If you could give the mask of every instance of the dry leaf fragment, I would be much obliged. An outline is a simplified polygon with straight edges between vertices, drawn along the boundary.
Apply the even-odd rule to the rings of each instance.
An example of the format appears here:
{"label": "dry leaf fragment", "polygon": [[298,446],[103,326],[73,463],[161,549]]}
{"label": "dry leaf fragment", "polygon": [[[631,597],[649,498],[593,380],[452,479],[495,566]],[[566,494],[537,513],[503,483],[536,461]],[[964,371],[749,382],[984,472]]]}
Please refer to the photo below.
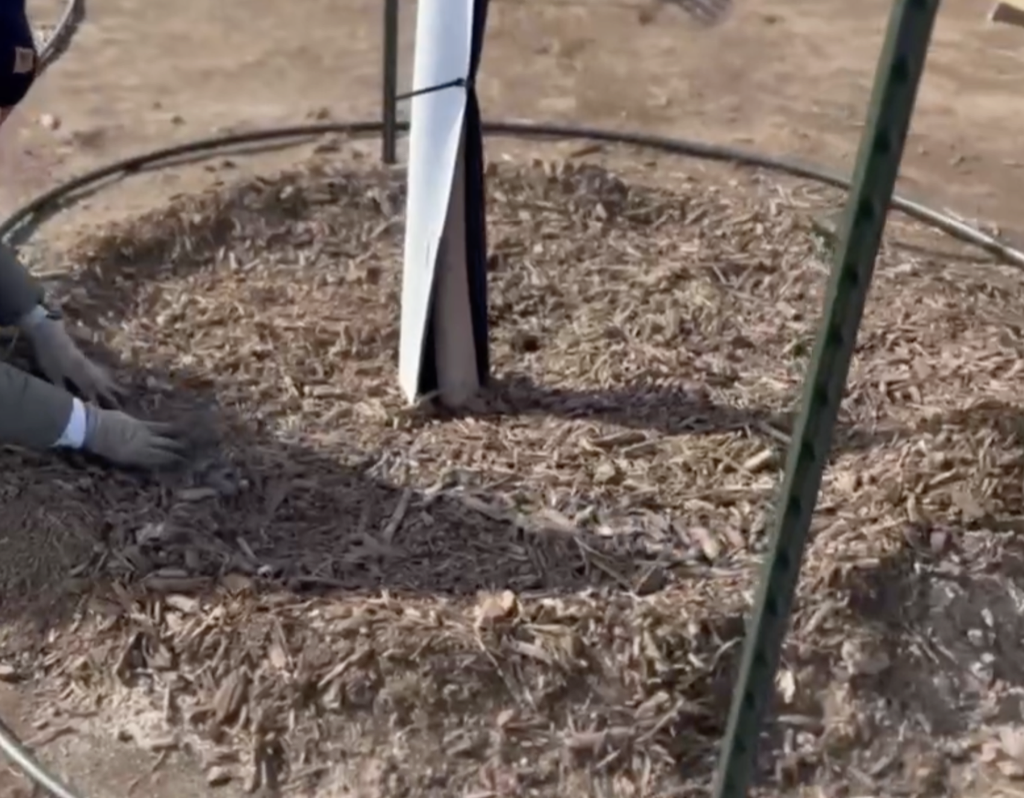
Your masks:
{"label": "dry leaf fragment", "polygon": [[999,742],[1004,752],[1010,757],[1024,765],[1024,727],[1007,724],[998,728],[998,736]]}
{"label": "dry leaf fragment", "polygon": [[855,471],[843,471],[836,475],[834,483],[834,487],[837,493],[848,495],[852,495],[856,493],[860,486],[860,474]]}
{"label": "dry leaf fragment", "polygon": [[600,484],[610,484],[620,480],[620,474],[615,465],[606,461],[601,463],[595,468],[593,478],[595,483]]}
{"label": "dry leaf fragment", "polygon": [[206,778],[207,784],[212,787],[218,787],[225,786],[233,780],[233,773],[227,768],[219,766],[214,766],[207,771]]}
{"label": "dry leaf fragment", "polygon": [[198,611],[200,607],[200,603],[198,599],[189,596],[178,594],[170,594],[164,598],[164,602],[170,607],[183,613],[188,614],[192,614]]}
{"label": "dry leaf fragment", "polygon": [[714,562],[721,556],[722,550],[722,546],[715,536],[707,529],[703,527],[690,527],[688,532],[692,539],[697,543],[704,555],[709,561]]}
{"label": "dry leaf fragment", "polygon": [[501,621],[511,619],[518,611],[518,600],[515,594],[509,590],[505,590],[498,594],[484,594],[476,610],[476,624],[478,628]]}
{"label": "dry leaf fragment", "polygon": [[778,692],[784,703],[788,705],[793,703],[796,692],[796,680],[795,675],[791,669],[782,669],[778,671],[776,678],[776,687]]}
{"label": "dry leaf fragment", "polygon": [[287,667],[288,661],[288,656],[279,644],[275,643],[269,647],[268,654],[268,658],[272,666],[277,670],[282,671]]}
{"label": "dry leaf fragment", "polygon": [[0,681],[10,683],[22,680],[22,676],[14,666],[3,662],[0,666]]}
{"label": "dry leaf fragment", "polygon": [[981,763],[990,764],[999,759],[1003,751],[1002,746],[994,740],[989,740],[982,743],[978,759]]}

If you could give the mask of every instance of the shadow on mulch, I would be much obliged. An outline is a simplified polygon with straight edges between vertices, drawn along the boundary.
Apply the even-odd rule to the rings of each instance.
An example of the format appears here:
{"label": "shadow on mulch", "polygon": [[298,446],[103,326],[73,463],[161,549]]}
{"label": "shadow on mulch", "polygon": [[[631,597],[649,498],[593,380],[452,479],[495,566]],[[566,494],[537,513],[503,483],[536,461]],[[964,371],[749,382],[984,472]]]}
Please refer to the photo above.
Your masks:
{"label": "shadow on mulch", "polygon": [[[196,437],[217,438],[220,443],[199,447],[197,459],[181,472],[154,477],[128,474],[94,464],[78,454],[14,453],[0,456],[9,461],[4,497],[25,516],[22,525],[35,530],[27,540],[25,554],[35,565],[17,564],[18,545],[9,546],[4,581],[8,595],[24,596],[70,570],[78,577],[100,569],[161,586],[161,590],[190,590],[227,572],[241,573],[298,591],[389,591],[465,596],[508,589],[520,594],[573,592],[589,588],[648,592],[665,587],[666,572],[654,564],[652,555],[627,543],[544,522],[527,523],[457,496],[400,488],[372,475],[387,452],[352,452],[346,461],[280,437],[218,404],[213,391],[192,387],[208,383],[204,376],[177,372],[173,379],[155,369],[130,375],[136,401],[126,409],[142,416],[191,423]],[[702,399],[668,391],[629,410],[629,390],[571,396],[515,378],[497,387],[503,402],[483,414],[533,414],[556,408],[575,417],[595,417],[633,427],[660,428],[667,434],[696,434],[781,425],[778,415],[718,407]],[[46,552],[36,541],[41,529],[48,537]],[[110,352],[97,352],[99,362],[115,362]]]}
{"label": "shadow on mulch", "polygon": [[874,567],[851,572],[845,585],[851,610],[873,636],[892,666],[863,681],[909,720],[934,735],[958,735],[984,723],[1019,722],[1019,693],[1024,687],[1024,541],[1024,460],[1020,454],[1024,436],[1024,409],[999,401],[987,400],[929,421],[928,426],[972,443],[979,463],[960,468],[967,500],[948,498],[949,506],[937,505],[904,530],[900,547]]}
{"label": "shadow on mulch", "polygon": [[[11,452],[0,455],[4,471],[14,476],[4,486],[9,502],[39,511],[24,526],[39,529],[41,516],[79,519],[67,528],[101,530],[92,554],[93,564],[132,578],[184,589],[230,571],[300,591],[413,592],[469,596],[481,590],[556,593],[602,586],[629,588],[639,585],[645,565],[630,553],[595,536],[581,544],[569,530],[550,527],[531,529],[450,496],[400,488],[369,475],[384,453],[351,453],[356,462],[343,462],[300,444],[285,441],[218,405],[213,394],[190,388],[149,394],[142,386],[134,393],[145,398],[125,408],[145,417],[187,422],[198,442],[195,459],[181,471],[157,476],[135,475],[104,468],[77,454]],[[134,386],[168,385],[168,377],[156,371],[132,375]],[[84,531],[74,535],[73,547],[83,554]],[[177,372],[177,383],[201,383]]]}
{"label": "shadow on mulch", "polygon": [[868,647],[880,657],[881,671],[853,678],[855,688],[883,698],[895,717],[903,718],[912,729],[942,737],[961,735],[980,725],[1020,720],[1019,693],[1024,686],[1024,622],[1020,612],[1024,595],[1024,573],[1002,566],[1020,560],[1021,545],[1015,536],[963,528],[944,530],[942,550],[934,548],[932,531],[910,530],[908,544],[873,568],[853,571],[841,589],[849,593],[849,608],[869,638]]}
{"label": "shadow on mulch", "polygon": [[[1019,453],[1024,440],[1024,409],[998,401],[984,401],[963,410],[950,412],[928,422],[929,427],[981,439],[977,457],[987,457],[982,474],[972,472],[970,464],[959,470],[967,500],[947,497],[948,506],[934,504],[914,523],[907,521],[897,549],[870,567],[859,567],[846,572],[837,589],[848,597],[850,613],[876,634],[893,666],[872,680],[874,688],[891,701],[921,715],[937,735],[964,732],[971,717],[962,711],[966,703],[985,699],[993,682],[1024,689],[1024,559],[1024,459]],[[970,482],[985,480],[985,496],[971,498]],[[928,672],[945,673],[933,684],[921,676]]]}
{"label": "shadow on mulch", "polygon": [[[296,238],[295,224],[307,218],[325,196],[337,202],[362,203],[367,211],[378,217],[397,248],[402,225],[396,215],[404,199],[404,189],[387,169],[362,176],[356,201],[348,184],[328,180],[315,191],[290,191],[288,184],[278,191],[273,181],[253,198],[243,192],[205,198],[201,213],[170,215],[159,225],[144,228],[144,235],[132,227],[103,236],[101,263],[75,274],[73,286],[63,286],[81,300],[76,310],[87,327],[97,319],[129,307],[136,301],[137,281],[158,280],[167,273],[184,280],[191,272],[209,267],[210,255],[231,247],[246,226],[271,230],[262,246],[269,248],[281,243],[305,245],[311,233],[305,231]],[[641,382],[614,389],[573,390],[538,384],[527,375],[514,373],[498,376],[480,404],[470,411],[474,416],[514,416],[544,414],[571,419],[589,418],[662,435],[713,434],[744,430],[777,448],[784,447],[795,419],[796,407],[787,413],[764,407],[740,408],[716,404],[697,383],[694,389]],[[835,454],[862,451],[907,434],[906,429],[866,429],[840,421],[832,450]],[[93,302],[91,294],[103,299]]]}
{"label": "shadow on mulch", "polygon": [[[745,431],[784,452],[797,412],[780,412],[766,408],[738,408],[717,403],[698,387],[692,390],[678,386],[652,385],[641,383],[617,389],[573,390],[536,384],[528,375],[512,374],[496,377],[481,401],[464,413],[437,411],[443,416],[455,418],[464,415],[479,417],[550,415],[568,419],[594,419],[631,429],[653,432],[665,436],[716,434]],[[900,428],[883,428],[867,430],[840,421],[837,425],[831,456],[866,450],[906,435],[907,431]]]}
{"label": "shadow on mulch", "polygon": [[[42,519],[74,519],[50,545],[64,554],[57,566],[25,573],[17,590],[37,592],[27,600],[4,596],[0,618],[23,628],[26,620],[41,632],[67,624],[82,601],[113,582],[131,582],[163,594],[202,594],[241,578],[260,593],[287,591],[293,598],[326,594],[350,596],[443,596],[470,599],[479,591],[513,590],[520,598],[583,591],[604,595],[661,589],[664,582],[645,584],[651,563],[612,541],[555,528],[530,529],[471,507],[458,497],[400,488],[371,476],[380,453],[369,453],[357,464],[342,462],[281,438],[217,404],[213,394],[190,388],[165,393],[139,388],[140,406],[128,406],[152,418],[194,419],[197,440],[215,431],[218,443],[199,447],[195,460],[181,472],[150,476],[107,470],[78,455],[3,453],[0,460],[5,473],[18,475],[10,482],[27,513],[25,550],[39,547],[35,535]],[[706,742],[723,733],[739,647],[723,649],[713,673],[687,677],[672,670],[651,676],[650,692],[688,697],[676,720],[656,729],[665,753],[685,771],[687,781],[707,780],[714,760]],[[548,694],[552,717],[560,717],[560,705],[586,706],[592,699],[587,685],[579,684],[580,695]],[[709,634],[731,640],[742,633],[743,621],[738,617],[714,621]],[[167,384],[167,376],[156,371],[132,374],[134,386]],[[688,650],[694,641],[664,639],[656,644]],[[606,765],[612,770],[631,767],[628,761]],[[188,376],[177,372],[177,384],[190,384]],[[5,570],[18,570],[24,563],[9,561]],[[597,745],[595,760],[605,755]]]}
{"label": "shadow on mulch", "polygon": [[[215,431],[220,444],[202,447],[195,461],[180,473],[149,477],[103,469],[76,455],[0,454],[14,499],[26,509],[26,530],[53,529],[47,549],[60,555],[42,562],[35,532],[26,535],[25,561],[12,548],[5,571],[20,573],[19,582],[5,584],[0,616],[6,621],[30,619],[43,631],[67,623],[83,595],[109,581],[141,582],[148,590],[166,593],[202,593],[230,575],[244,578],[269,591],[288,590],[295,594],[424,595],[472,598],[477,591],[511,590],[522,597],[589,591],[626,594],[658,591],[678,575],[665,572],[644,553],[623,542],[543,524],[530,528],[452,495],[400,488],[373,475],[385,452],[362,452],[343,459],[283,438],[219,403],[202,375],[166,374],[157,369],[131,374],[136,402],[127,409],[155,418],[194,419],[197,432]],[[675,435],[730,431],[764,423],[778,429],[781,420],[768,413],[748,414],[668,391],[633,409],[628,389],[569,397],[516,378],[498,389],[512,399],[512,413],[545,413],[547,404],[572,414]],[[698,697],[710,711],[686,719],[685,728],[660,730],[668,754],[696,781],[705,779],[714,763],[705,742],[723,734],[740,647],[723,648],[715,680],[675,685],[669,672],[651,687]],[[742,635],[743,621],[736,617],[727,638],[732,641]],[[99,361],[114,362],[110,353],[99,352]]]}

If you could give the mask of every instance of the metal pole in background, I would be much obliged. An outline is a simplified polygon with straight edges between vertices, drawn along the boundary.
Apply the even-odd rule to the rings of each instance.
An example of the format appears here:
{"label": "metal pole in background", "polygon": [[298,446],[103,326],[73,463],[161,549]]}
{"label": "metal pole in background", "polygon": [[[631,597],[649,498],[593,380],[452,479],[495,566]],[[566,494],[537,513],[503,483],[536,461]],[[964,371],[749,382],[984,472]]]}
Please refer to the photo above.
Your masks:
{"label": "metal pole in background", "polygon": [[747,637],[714,787],[714,798],[746,798],[756,771],[756,751],[764,712],[775,692],[775,677],[811,522],[840,407],[914,107],[919,82],[923,72],[939,0],[899,0],[894,5],[879,62],[841,232],[830,276],[823,315],[805,378],[801,412],[789,448],[785,474],[773,520],[773,533]]}
{"label": "metal pole in background", "polygon": [[383,124],[382,145],[382,159],[385,164],[392,165],[397,162],[397,131],[396,127],[397,117],[397,92],[399,4],[398,0],[384,0],[383,94],[382,101],[382,120]]}

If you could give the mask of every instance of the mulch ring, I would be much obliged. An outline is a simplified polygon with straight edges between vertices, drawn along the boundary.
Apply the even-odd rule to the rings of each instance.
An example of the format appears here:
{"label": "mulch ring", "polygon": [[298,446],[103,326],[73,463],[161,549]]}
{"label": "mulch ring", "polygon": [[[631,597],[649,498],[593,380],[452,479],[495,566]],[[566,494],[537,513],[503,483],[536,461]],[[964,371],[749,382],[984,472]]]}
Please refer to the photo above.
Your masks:
{"label": "mulch ring", "polygon": [[[808,222],[823,200],[807,188],[746,175],[726,184],[688,177],[661,188],[573,162],[489,169],[493,386],[468,413],[404,405],[396,385],[403,195],[402,174],[313,163],[295,172],[193,198],[82,243],[55,290],[136,389],[138,412],[193,421],[201,453],[188,472],[151,482],[70,460],[6,454],[9,498],[37,496],[40,479],[59,486],[38,514],[87,520],[93,542],[63,584],[77,608],[42,640],[8,646],[15,671],[37,675],[53,699],[51,724],[96,722],[160,753],[187,745],[203,752],[212,783],[332,785],[371,795],[687,795],[706,789],[720,738],[774,490],[823,295],[827,249]],[[1015,651],[1020,554],[1014,535],[1024,479],[1017,400],[1024,386],[1017,324],[1021,277],[993,266],[967,267],[898,244],[901,235],[928,236],[895,219],[869,304],[778,686],[772,789],[854,781],[868,793],[947,788],[973,775],[1011,772],[1019,757],[999,713],[1024,685]]]}

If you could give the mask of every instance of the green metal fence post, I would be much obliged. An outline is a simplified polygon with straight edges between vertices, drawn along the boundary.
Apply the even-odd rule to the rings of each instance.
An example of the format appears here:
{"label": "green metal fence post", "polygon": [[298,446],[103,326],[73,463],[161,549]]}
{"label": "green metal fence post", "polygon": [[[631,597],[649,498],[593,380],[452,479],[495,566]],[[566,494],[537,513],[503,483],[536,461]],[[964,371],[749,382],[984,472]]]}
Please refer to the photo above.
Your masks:
{"label": "green metal fence post", "polygon": [[382,162],[388,165],[394,165],[397,161],[397,103],[399,8],[398,0],[384,0],[383,47],[382,112],[383,129],[382,134]]}
{"label": "green metal fence post", "polygon": [[842,229],[830,277],[821,325],[806,374],[802,408],[792,439],[773,524],[773,533],[747,637],[714,787],[715,798],[745,798],[756,772],[756,750],[764,711],[774,693],[774,681],[812,517],[882,237],[938,7],[938,0],[898,0],[894,7],[881,54]]}

